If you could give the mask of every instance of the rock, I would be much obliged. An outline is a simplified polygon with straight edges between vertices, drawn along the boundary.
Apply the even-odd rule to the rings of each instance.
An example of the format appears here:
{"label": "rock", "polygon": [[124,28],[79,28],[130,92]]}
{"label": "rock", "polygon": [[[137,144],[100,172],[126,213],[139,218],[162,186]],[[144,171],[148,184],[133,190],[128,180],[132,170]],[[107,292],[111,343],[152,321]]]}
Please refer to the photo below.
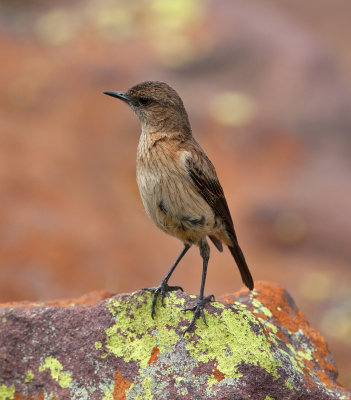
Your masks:
{"label": "rock", "polygon": [[21,303],[3,304],[0,308],[0,399],[104,399],[250,399],[261,400],[277,399],[351,399],[350,393],[336,384],[337,370],[326,343],[319,333],[312,329],[287,292],[279,286],[264,282],[257,282],[255,292],[244,290],[228,295],[206,307],[207,327],[200,319],[193,332],[183,336],[183,331],[190,321],[191,312],[183,313],[182,308],[193,303],[195,297],[181,292],[171,293],[165,300],[165,308],[158,301],[155,320],[150,317],[151,295],[148,291],[112,296],[103,292],[94,293],[82,299],[47,303]]}

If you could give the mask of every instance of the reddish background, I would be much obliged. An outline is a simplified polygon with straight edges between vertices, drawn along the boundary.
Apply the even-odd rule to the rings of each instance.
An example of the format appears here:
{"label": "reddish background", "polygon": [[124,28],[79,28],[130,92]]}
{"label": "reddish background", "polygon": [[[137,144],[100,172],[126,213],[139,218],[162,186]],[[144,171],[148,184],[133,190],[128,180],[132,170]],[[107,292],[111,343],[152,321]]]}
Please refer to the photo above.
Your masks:
{"label": "reddish background", "polygon": [[[157,230],[144,212],[135,181],[135,155],[140,127],[137,119],[124,104],[102,95],[103,90],[124,90],[142,80],[165,80],[179,91],[189,112],[194,134],[215,164],[234,219],[238,236],[255,278],[277,282],[287,288],[310,321],[327,339],[340,370],[340,383],[351,387],[351,279],[350,275],[351,201],[350,165],[351,161],[351,53],[349,48],[351,4],[347,1],[299,0],[292,2],[269,0],[245,2],[237,0],[173,2],[169,0],[54,2],[17,0],[0,3],[0,222],[0,301],[31,300],[76,297],[94,289],[108,289],[117,292],[127,292],[158,284],[180,251],[181,243]],[[236,290],[241,286],[239,275],[229,253],[219,254],[213,248],[205,292],[218,295]],[[179,267],[172,281],[191,293],[199,293],[201,262],[197,249],[192,249]],[[224,105],[236,118],[226,122],[215,106],[227,90],[232,94]]]}

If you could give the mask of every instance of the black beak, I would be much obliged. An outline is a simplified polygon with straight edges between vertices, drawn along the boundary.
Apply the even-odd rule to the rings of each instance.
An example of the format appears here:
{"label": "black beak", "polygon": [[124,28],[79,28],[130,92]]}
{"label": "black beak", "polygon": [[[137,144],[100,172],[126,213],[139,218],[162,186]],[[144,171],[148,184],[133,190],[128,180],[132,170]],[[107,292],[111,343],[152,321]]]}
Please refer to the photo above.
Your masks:
{"label": "black beak", "polygon": [[127,103],[128,104],[130,104],[131,100],[126,96],[125,92],[113,91],[104,91],[103,93],[110,96],[117,98]]}

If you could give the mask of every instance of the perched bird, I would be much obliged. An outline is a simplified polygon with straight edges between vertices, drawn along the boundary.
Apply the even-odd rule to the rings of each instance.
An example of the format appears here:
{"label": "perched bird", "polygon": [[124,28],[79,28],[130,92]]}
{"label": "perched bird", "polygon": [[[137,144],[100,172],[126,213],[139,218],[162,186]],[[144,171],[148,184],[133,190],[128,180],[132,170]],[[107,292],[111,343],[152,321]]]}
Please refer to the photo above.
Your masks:
{"label": "perched bird", "polygon": [[114,91],[105,91],[104,94],[120,99],[129,105],[140,120],[142,129],[137,152],[137,181],[143,203],[147,213],[158,227],[167,233],[180,239],[184,244],[184,248],[170,270],[157,288],[145,289],[154,292],[151,313],[153,318],[157,299],[160,294],[162,306],[165,293],[182,288],[177,286],[169,286],[168,282],[177,265],[192,245],[198,245],[203,262],[203,270],[199,297],[194,307],[186,309],[194,312],[192,320],[185,332],[189,331],[194,325],[195,321],[201,316],[206,324],[203,308],[205,304],[213,299],[213,294],[204,298],[204,289],[210,252],[210,248],[206,238],[210,239],[219,251],[223,251],[222,242],[228,247],[240,271],[243,282],[251,291],[254,286],[252,277],[237,239],[229,209],[213,165],[193,136],[187,113],[180,97],[175,90],[164,82],[149,81],[135,85],[126,92]]}

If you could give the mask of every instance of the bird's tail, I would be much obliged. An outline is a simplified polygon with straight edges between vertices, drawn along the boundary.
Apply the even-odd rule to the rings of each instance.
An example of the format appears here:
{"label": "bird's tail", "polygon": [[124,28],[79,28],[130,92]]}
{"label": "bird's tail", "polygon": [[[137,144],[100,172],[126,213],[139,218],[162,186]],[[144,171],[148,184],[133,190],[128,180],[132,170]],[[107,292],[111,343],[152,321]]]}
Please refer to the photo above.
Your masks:
{"label": "bird's tail", "polygon": [[250,272],[244,256],[242,251],[234,235],[232,235],[229,231],[228,233],[233,244],[233,246],[228,246],[229,249],[232,255],[235,260],[240,272],[242,279],[243,283],[251,290],[254,288],[254,284],[253,279]]}

